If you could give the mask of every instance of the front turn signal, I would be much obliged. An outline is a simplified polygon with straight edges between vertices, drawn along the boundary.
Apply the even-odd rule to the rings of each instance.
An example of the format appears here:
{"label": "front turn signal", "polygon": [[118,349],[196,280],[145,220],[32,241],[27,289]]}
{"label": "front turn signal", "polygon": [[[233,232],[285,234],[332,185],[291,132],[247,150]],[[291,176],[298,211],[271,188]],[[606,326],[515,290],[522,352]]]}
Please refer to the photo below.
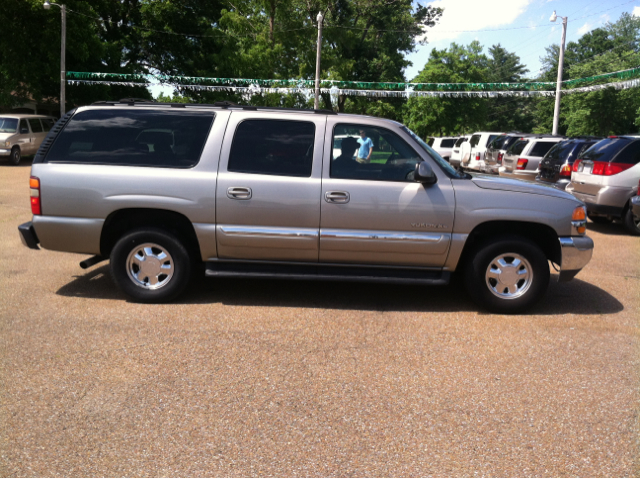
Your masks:
{"label": "front turn signal", "polygon": [[586,209],[583,205],[575,208],[572,214],[572,228],[575,233],[582,235],[586,233]]}

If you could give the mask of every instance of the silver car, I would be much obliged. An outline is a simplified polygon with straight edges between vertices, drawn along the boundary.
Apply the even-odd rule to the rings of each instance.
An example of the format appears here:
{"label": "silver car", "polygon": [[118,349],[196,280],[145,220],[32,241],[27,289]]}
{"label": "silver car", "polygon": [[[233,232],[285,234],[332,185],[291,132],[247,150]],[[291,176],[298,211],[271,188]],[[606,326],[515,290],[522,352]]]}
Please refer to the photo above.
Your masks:
{"label": "silver car", "polygon": [[519,139],[529,135],[520,133],[507,133],[497,137],[488,145],[485,156],[484,165],[482,169],[483,173],[498,174],[501,166],[505,155],[511,145]]}
{"label": "silver car", "polygon": [[557,143],[565,139],[564,137],[545,135],[539,136],[527,136],[519,138],[507,151],[503,158],[503,166],[499,168],[499,176],[504,177],[534,181],[539,172],[538,168],[541,161],[548,151]]}
{"label": "silver car", "polygon": [[40,145],[55,122],[53,117],[39,115],[17,114],[0,114],[0,157],[8,157],[10,162],[16,166],[20,163],[22,156],[34,155],[37,151]]}
{"label": "silver car", "polygon": [[[183,292],[197,264],[204,264],[207,276],[388,282],[430,285],[447,284],[452,273],[462,274],[470,296],[483,307],[501,313],[515,313],[531,306],[544,295],[550,276],[548,260],[559,266],[559,280],[571,280],[590,260],[594,243],[586,234],[585,204],[561,190],[498,178],[476,177],[457,171],[407,127],[389,120],[323,111],[244,107],[224,102],[212,106],[106,102],[77,109],[60,120],[43,143],[32,165],[30,184],[33,219],[19,228],[25,246],[94,255],[80,264],[86,268],[109,258],[114,280],[125,294],[140,302],[170,301]],[[355,139],[362,130],[373,146],[370,162],[355,154],[362,145]],[[334,154],[335,139],[341,138],[339,155]]]}

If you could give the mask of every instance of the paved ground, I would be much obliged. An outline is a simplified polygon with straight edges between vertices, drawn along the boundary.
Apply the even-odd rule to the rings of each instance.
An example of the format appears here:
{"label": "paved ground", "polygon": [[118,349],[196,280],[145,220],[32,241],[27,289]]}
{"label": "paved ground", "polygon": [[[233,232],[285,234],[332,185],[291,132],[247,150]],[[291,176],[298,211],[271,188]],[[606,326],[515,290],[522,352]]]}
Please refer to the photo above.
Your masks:
{"label": "paved ground", "polygon": [[639,410],[640,239],[625,235],[621,226],[589,226],[597,247],[591,264],[571,283],[551,284],[544,303],[526,316],[506,317],[479,312],[457,286],[438,288],[267,281],[199,281],[178,304],[146,306],[127,302],[112,283],[107,266],[99,265],[86,273],[77,266],[82,256],[23,248],[15,228],[28,219],[28,167],[0,167],[0,474],[7,476],[255,476],[448,476],[637,476],[640,472],[638,456]]}

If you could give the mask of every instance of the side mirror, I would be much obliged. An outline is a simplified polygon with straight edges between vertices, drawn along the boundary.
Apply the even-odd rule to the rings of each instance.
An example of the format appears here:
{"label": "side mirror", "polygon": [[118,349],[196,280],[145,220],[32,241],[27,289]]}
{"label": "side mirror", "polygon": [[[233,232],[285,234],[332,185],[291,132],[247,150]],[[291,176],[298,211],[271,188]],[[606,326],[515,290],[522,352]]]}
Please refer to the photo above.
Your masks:
{"label": "side mirror", "polygon": [[434,184],[437,182],[437,178],[430,165],[426,161],[422,161],[416,164],[414,172],[414,177],[415,181],[427,185]]}

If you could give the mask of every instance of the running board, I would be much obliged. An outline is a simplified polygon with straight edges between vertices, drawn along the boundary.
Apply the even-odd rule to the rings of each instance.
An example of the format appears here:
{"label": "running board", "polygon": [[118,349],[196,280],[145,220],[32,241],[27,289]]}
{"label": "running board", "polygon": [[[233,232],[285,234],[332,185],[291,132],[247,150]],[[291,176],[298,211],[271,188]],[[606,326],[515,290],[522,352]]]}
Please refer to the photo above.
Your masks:
{"label": "running board", "polygon": [[450,272],[437,269],[427,270],[427,269],[350,266],[334,266],[306,264],[298,265],[287,263],[271,263],[263,262],[257,263],[228,261],[208,261],[206,265],[206,277],[243,277],[271,279],[341,281],[434,285],[445,285],[449,283],[450,277]]}

